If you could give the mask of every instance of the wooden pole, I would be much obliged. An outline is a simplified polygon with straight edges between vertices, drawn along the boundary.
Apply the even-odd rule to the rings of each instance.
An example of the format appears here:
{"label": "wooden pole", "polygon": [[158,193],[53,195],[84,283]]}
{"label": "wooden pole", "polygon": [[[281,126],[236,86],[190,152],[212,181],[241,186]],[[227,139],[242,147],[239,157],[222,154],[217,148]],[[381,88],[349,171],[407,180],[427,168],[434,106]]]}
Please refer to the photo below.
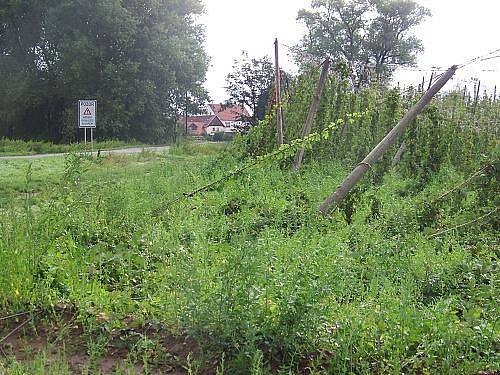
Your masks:
{"label": "wooden pole", "polygon": [[338,204],[358,182],[362,178],[366,171],[372,167],[376,162],[395,142],[403,133],[407,126],[416,118],[439,91],[452,77],[458,68],[457,66],[452,66],[422,97],[405,115],[400,121],[364,159],[351,173],[342,183],[320,206],[319,211],[324,215],[328,214],[334,205]]}
{"label": "wooden pole", "polygon": [[474,94],[474,101],[473,114],[477,113],[476,112],[478,102],[479,98],[479,94],[481,85],[481,81],[478,81],[477,90]]}
{"label": "wooden pole", "polygon": [[392,161],[392,168],[395,168],[396,166],[400,161],[406,148],[405,142],[402,142],[399,148]]}
{"label": "wooden pole", "polygon": [[429,90],[432,84],[434,76],[434,72],[432,72],[431,75],[428,87],[427,91],[428,90]]}
{"label": "wooden pole", "polygon": [[189,135],[188,134],[188,94],[186,90],[185,95],[185,136]]}
{"label": "wooden pole", "polygon": [[281,81],[279,63],[279,51],[278,40],[276,37],[275,42],[275,86],[276,104],[277,126],[277,141],[278,149],[282,145],[284,141],[283,128],[283,115],[281,97]]}
{"label": "wooden pole", "polygon": [[[309,135],[311,130],[313,121],[316,114],[319,103],[324,87],[329,70],[330,66],[330,61],[328,57],[322,65],[322,69],[314,97],[313,97],[310,109],[303,130],[302,135],[302,139]],[[303,148],[296,153],[293,163],[293,167],[295,171],[299,170],[301,165],[305,149]]]}

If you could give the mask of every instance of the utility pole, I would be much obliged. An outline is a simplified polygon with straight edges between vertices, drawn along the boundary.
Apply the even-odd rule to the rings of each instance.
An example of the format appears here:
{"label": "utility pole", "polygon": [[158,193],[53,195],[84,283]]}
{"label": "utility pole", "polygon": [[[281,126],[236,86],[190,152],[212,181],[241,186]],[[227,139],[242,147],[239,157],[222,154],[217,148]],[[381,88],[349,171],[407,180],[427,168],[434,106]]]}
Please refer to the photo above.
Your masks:
{"label": "utility pole", "polygon": [[284,143],[283,126],[283,114],[281,98],[281,78],[279,64],[279,51],[278,40],[276,37],[275,42],[275,91],[277,123],[277,142],[278,148]]}

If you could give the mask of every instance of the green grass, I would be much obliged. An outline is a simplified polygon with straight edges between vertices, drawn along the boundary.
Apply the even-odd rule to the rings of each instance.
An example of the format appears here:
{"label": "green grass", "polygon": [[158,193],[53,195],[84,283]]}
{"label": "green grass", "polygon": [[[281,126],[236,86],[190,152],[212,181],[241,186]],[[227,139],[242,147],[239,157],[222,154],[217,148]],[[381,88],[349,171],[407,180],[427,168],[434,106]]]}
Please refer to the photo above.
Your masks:
{"label": "green grass", "polygon": [[[318,205],[344,177],[350,168],[337,163],[306,165],[299,174],[275,165],[262,165],[209,191],[170,205],[174,199],[225,174],[238,162],[211,145],[193,149],[189,146],[176,146],[172,155],[141,154],[130,157],[109,157],[98,160],[75,156],[33,162],[31,176],[26,174],[28,162],[1,162],[0,175],[10,182],[0,192],[3,201],[19,198],[0,210],[0,262],[6,271],[0,274],[0,309],[6,314],[40,308],[47,322],[57,304],[72,306],[77,324],[82,326],[89,369],[105,355],[109,344],[120,340],[128,354],[129,362],[160,369],[174,368],[215,370],[224,368],[226,373],[337,373],[370,374],[431,373],[458,374],[500,370],[498,359],[498,240],[493,221],[482,222],[428,241],[426,235],[475,215],[487,203],[475,185],[439,204],[439,214],[430,213],[425,204],[465,178],[451,168],[443,168],[422,188],[393,172],[386,175],[380,184],[372,184],[369,177],[329,219],[316,214]],[[69,373],[65,358],[53,362],[42,355],[25,361],[1,360],[6,373]],[[165,334],[196,342],[191,355],[177,355],[174,348],[161,341]],[[35,318],[28,333],[45,322],[40,318]],[[42,193],[26,199],[24,192],[34,189]]]}
{"label": "green grass", "polygon": [[[50,142],[40,141],[32,141],[12,140],[5,138],[0,138],[0,156],[10,156],[29,155],[40,154],[61,153],[65,153],[89,150],[91,145],[89,143],[86,145],[82,143],[66,144],[55,144]],[[138,142],[126,142],[115,140],[111,140],[109,141],[98,141],[94,142],[94,149],[109,150],[129,147],[146,146]]]}
{"label": "green grass", "polygon": [[5,206],[9,204],[25,198],[27,193],[37,194],[42,191],[50,189],[59,183],[64,171],[64,158],[56,158],[46,159],[20,160],[0,160],[0,207]]}
{"label": "green grass", "polygon": [[207,143],[199,143],[184,139],[181,139],[176,143],[172,146],[169,152],[172,155],[187,156],[210,155],[215,155],[223,151],[228,147],[226,143],[215,142]]}

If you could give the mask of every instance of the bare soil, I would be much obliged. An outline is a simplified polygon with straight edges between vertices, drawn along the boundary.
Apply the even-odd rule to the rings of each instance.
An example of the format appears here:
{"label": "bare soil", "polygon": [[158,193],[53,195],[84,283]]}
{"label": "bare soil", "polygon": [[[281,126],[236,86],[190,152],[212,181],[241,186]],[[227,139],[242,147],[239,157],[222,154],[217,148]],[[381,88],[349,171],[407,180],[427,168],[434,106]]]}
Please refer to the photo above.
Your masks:
{"label": "bare soil", "polygon": [[[4,359],[8,357],[14,357],[18,363],[29,364],[39,354],[44,352],[49,362],[66,361],[72,373],[79,374],[88,369],[104,374],[113,374],[117,368],[128,374],[141,374],[145,372],[141,356],[131,350],[134,342],[128,341],[128,337],[140,337],[134,334],[133,329],[126,332],[115,332],[110,334],[110,340],[103,351],[97,358],[90,356],[88,344],[89,336],[78,322],[74,313],[67,311],[54,318],[40,315],[32,319],[26,316],[17,317],[12,319],[0,320],[0,356]],[[146,332],[146,336],[160,344],[155,349],[162,354],[155,357],[155,353],[148,353],[154,360],[148,367],[148,374],[187,374],[186,366],[188,355],[195,357],[198,351],[198,346],[194,341],[180,337],[148,327],[142,327],[135,333]],[[202,371],[207,374],[213,371]]]}

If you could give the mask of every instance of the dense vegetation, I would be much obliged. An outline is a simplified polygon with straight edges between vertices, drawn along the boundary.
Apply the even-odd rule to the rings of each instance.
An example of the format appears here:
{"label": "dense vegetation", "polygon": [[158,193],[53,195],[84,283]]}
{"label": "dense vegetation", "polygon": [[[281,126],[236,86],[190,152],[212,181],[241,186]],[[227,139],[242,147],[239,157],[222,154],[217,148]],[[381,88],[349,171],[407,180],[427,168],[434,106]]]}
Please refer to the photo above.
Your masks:
{"label": "dense vegetation", "polygon": [[273,100],[270,96],[275,78],[275,72],[273,64],[269,57],[265,56],[261,58],[249,58],[248,53],[243,51],[239,60],[235,60],[233,64],[232,71],[226,76],[226,90],[229,96],[228,103],[242,105],[251,110],[251,118],[242,118],[243,121],[248,122],[252,125],[257,125],[258,121],[262,120],[265,116],[268,109]]}
{"label": "dense vegetation", "polygon": [[195,18],[203,9],[199,0],[122,1],[108,0],[95,1],[57,0],[7,0],[0,4],[0,138],[49,140],[55,142],[68,142],[77,139],[75,108],[78,99],[98,99],[98,138],[128,140],[132,138],[145,142],[164,142],[175,136],[178,115],[185,106],[185,96],[189,94],[192,104],[204,100],[207,95],[202,86],[207,68],[207,57],[202,47],[203,33]]}
{"label": "dense vegetation", "polygon": [[[402,137],[329,216],[318,213],[319,205],[421,96],[424,87],[388,88],[383,85],[395,65],[410,65],[422,45],[408,32],[429,13],[413,1],[312,1],[312,10],[298,14],[308,33],[296,50],[302,72],[296,77],[286,77],[283,96],[286,144],[277,149],[272,94],[272,66],[268,58],[250,59],[244,55],[227,78],[231,101],[252,106],[254,127],[228,144],[191,144],[180,140],[165,154],[142,153],[133,157],[117,156],[99,157],[78,153],[48,159],[0,161],[0,374],[126,373],[186,373],[429,374],[498,373],[499,329],[498,299],[499,157],[500,100],[486,96],[471,98],[466,91],[438,95]],[[201,9],[199,0],[97,1],[7,0],[0,8],[0,153],[69,149],[46,142],[1,139],[75,140],[74,102],[83,96],[99,100],[99,137],[156,141],[175,137],[177,116],[187,101],[194,106],[206,96],[201,86],[207,66],[201,32],[194,19]],[[309,137],[299,140],[319,75],[316,63],[329,56],[333,63]],[[308,147],[300,171],[292,171],[291,160],[298,146]]]}
{"label": "dense vegetation", "polygon": [[[318,214],[318,205],[419,96],[417,90],[350,90],[346,71],[339,67],[329,78],[312,131],[320,132],[329,126],[329,136],[311,140],[302,169],[293,173],[289,158],[274,154],[243,173],[192,196],[181,194],[211,183],[256,156],[275,153],[274,121],[271,115],[246,136],[237,138],[225,151],[206,157],[190,145],[177,146],[170,155],[93,159],[73,155],[60,162],[45,188],[36,177],[41,171],[27,162],[2,162],[18,182],[0,194],[0,262],[7,271],[0,274],[0,308],[6,314],[30,310],[31,327],[46,325],[62,314],[57,309],[71,312],[73,319],[68,325],[82,327],[78,334],[84,338],[85,372],[102,369],[100,359],[121,348],[126,348],[124,367],[138,361],[148,371],[154,368],[227,373],[416,373],[470,373],[500,370],[497,358],[498,346],[498,156],[499,102],[486,97],[476,103],[453,92],[436,98],[405,135],[406,149],[399,164],[391,166],[396,146],[328,218]],[[57,362],[45,351],[33,361],[10,357],[2,361],[4,368],[13,373],[43,371],[50,367],[53,373],[83,370],[65,359],[74,355],[75,345],[62,345],[74,332],[66,326],[51,335],[61,356]],[[318,74],[312,72],[293,81],[284,107],[287,141],[300,135]],[[181,355],[172,339],[190,343]],[[4,336],[14,327],[5,325]],[[212,145],[200,151],[213,152]]]}

